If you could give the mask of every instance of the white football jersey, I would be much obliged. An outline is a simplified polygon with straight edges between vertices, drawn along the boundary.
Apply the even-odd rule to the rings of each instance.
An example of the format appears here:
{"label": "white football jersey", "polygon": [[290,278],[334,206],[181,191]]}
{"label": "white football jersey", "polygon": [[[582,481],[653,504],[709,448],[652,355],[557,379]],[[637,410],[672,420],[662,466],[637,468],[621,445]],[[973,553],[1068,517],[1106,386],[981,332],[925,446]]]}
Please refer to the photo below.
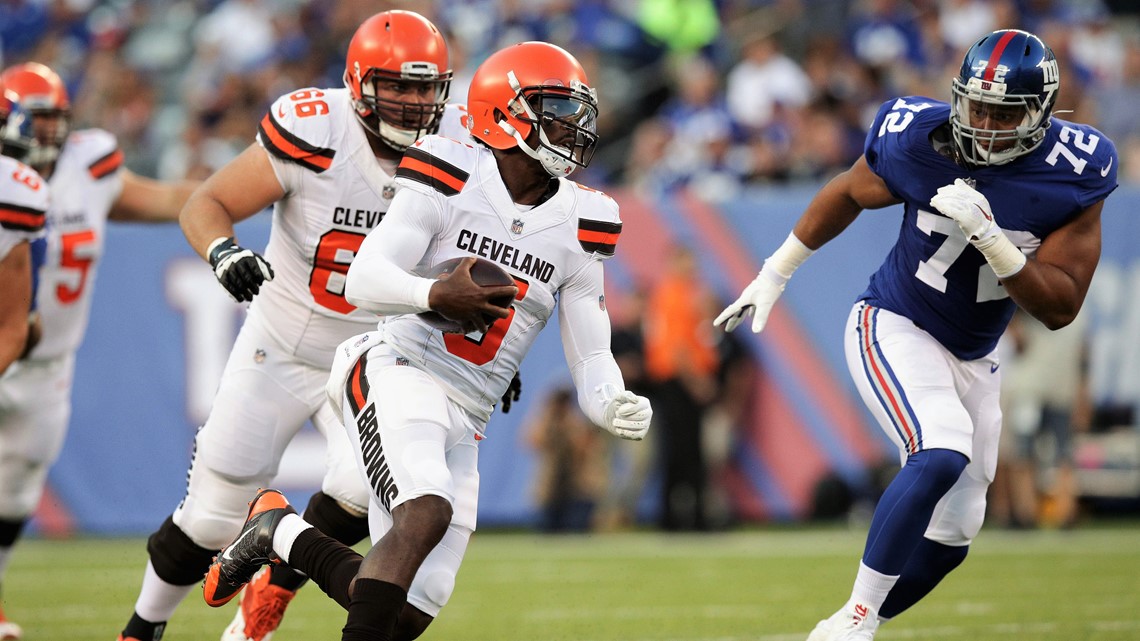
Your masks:
{"label": "white football jersey", "polygon": [[6,156],[0,156],[0,260],[7,256],[13,247],[24,241],[29,241],[42,236],[45,223],[45,213],[49,205],[48,186],[39,174],[26,165]]}
{"label": "white football jersey", "polygon": [[122,181],[118,171],[123,163],[124,157],[113,134],[98,128],[71,132],[63,146],[48,184],[52,195],[47,214],[47,237],[46,260],[41,270],[37,296],[43,331],[42,338],[28,357],[33,360],[48,360],[75,352],[80,346],[88,323],[96,273],[104,252],[106,224],[109,212],[121,193]]}
{"label": "white football jersey", "polygon": [[[616,202],[603,193],[563,178],[555,195],[535,208],[516,206],[501,179],[494,156],[487,148],[429,135],[407,150],[397,172],[398,183],[431,199],[435,212],[425,211],[417,222],[432,239],[414,271],[424,275],[436,264],[456,257],[477,256],[497,263],[514,277],[519,290],[508,318],[495,321],[485,334],[442,334],[413,314],[390,316],[381,322],[379,331],[396,350],[436,376],[466,409],[486,419],[502,396],[529,349],[560,302],[563,343],[572,366],[602,355],[612,364],[609,348],[609,319],[605,308],[601,261],[613,255],[622,226]],[[578,310],[567,328],[566,303],[572,298]],[[575,340],[588,336],[599,340]],[[621,385],[620,373],[613,382]]]}
{"label": "white football jersey", "polygon": [[[271,234],[264,256],[274,270],[274,280],[264,284],[248,310],[282,344],[292,349],[294,355],[315,366],[330,367],[334,347],[344,339],[374,327],[376,316],[356,309],[344,299],[344,277],[365,235],[379,223],[398,189],[391,169],[386,169],[372,152],[365,132],[355,115],[348,89],[321,89],[307,88],[280,97],[261,121],[256,139],[269,152],[275,172],[286,193],[274,206]],[[467,138],[467,130],[460,124],[461,108],[449,105],[441,123],[441,133]]]}

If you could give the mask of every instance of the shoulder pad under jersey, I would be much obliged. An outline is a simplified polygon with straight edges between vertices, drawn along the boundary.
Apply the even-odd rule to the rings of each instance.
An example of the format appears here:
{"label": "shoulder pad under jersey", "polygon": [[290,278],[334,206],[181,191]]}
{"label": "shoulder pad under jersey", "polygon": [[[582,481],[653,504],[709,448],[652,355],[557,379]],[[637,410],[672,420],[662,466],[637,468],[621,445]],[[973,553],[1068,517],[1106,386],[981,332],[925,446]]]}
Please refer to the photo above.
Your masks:
{"label": "shoulder pad under jersey", "polygon": [[430,135],[421,138],[406,150],[396,172],[397,183],[424,193],[435,191],[447,196],[455,196],[463,189],[478,158],[478,149],[469,144],[437,135]]}
{"label": "shoulder pad under jersey", "polygon": [[32,168],[9,157],[0,156],[0,228],[27,238],[33,238],[41,234],[46,220],[46,211],[49,205],[49,196],[47,182]]}
{"label": "shoulder pad under jersey", "polygon": [[620,219],[618,203],[603,192],[585,186],[570,180],[565,180],[575,188],[576,204],[577,211],[589,212],[589,218],[578,216],[578,240],[583,250],[605,259],[614,255],[623,224]]}
{"label": "shoulder pad under jersey", "polygon": [[93,179],[98,180],[113,174],[122,167],[125,159],[124,155],[118,144],[115,136],[109,132],[101,129],[83,129],[70,134],[63,148],[63,153],[70,155],[75,154]]}
{"label": "shoulder pad under jersey", "polygon": [[280,97],[274,102],[259,124],[257,139],[270,154],[282,160],[296,163],[317,173],[322,173],[331,166],[335,153],[333,148],[334,122],[329,103],[338,98],[336,91],[305,88]]}

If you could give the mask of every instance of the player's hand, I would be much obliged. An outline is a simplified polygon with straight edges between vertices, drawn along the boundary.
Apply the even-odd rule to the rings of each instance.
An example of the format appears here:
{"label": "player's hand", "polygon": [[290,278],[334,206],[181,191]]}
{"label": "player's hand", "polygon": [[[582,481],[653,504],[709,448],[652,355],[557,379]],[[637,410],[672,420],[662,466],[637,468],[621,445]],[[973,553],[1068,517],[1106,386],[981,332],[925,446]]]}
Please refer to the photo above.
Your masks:
{"label": "player's hand", "polygon": [[509,413],[512,403],[520,398],[522,386],[520,375],[516,371],[507,389],[501,399],[501,411],[504,413]]}
{"label": "player's hand", "polygon": [[985,243],[1002,232],[995,222],[991,207],[984,195],[977,191],[964,180],[960,178],[955,180],[954,184],[941,187],[930,202],[933,207],[956,222],[971,243]]}
{"label": "player's hand", "polygon": [[617,436],[624,439],[638,441],[644,438],[650,426],[653,412],[649,400],[630,391],[626,390],[619,393],[608,402],[604,415],[604,429]]}
{"label": "player's hand", "polygon": [[463,333],[469,333],[474,331],[485,332],[496,319],[506,319],[510,313],[509,307],[502,307],[495,304],[493,300],[506,298],[512,301],[519,291],[516,285],[482,286],[475,282],[471,275],[471,268],[475,261],[474,256],[464,259],[453,271],[439,278],[429,291],[429,307],[449,319],[461,323]]}
{"label": "player's hand", "polygon": [[216,239],[211,245],[208,252],[209,261],[218,280],[236,302],[252,301],[263,283],[273,279],[274,273],[268,262],[260,254],[235,244],[233,237]]}
{"label": "player's hand", "polygon": [[786,280],[767,269],[762,269],[755,279],[744,289],[738,299],[724,309],[714,321],[714,326],[724,325],[725,332],[731,332],[746,319],[749,313],[753,313],[752,331],[757,334],[763,329],[767,322],[771,309],[785,288]]}

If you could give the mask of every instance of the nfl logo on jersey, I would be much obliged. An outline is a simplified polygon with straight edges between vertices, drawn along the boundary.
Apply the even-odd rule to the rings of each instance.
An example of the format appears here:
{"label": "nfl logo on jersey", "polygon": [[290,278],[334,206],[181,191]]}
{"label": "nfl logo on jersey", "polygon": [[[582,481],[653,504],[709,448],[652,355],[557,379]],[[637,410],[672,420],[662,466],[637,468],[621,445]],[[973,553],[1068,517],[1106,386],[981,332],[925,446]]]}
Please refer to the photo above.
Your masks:
{"label": "nfl logo on jersey", "polygon": [[382,193],[382,198],[385,200],[393,200],[395,193],[395,185],[391,184],[383,186]]}
{"label": "nfl logo on jersey", "polygon": [[517,218],[513,220],[511,228],[511,233],[517,235],[522,233],[524,225],[524,222],[520,219]]}

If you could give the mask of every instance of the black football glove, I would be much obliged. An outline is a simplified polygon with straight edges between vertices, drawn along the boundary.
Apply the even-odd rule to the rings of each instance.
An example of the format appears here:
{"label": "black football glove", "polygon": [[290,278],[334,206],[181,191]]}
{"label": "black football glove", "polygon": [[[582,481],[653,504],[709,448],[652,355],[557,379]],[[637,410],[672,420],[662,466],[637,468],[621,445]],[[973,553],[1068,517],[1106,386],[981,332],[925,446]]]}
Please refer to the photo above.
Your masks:
{"label": "black football glove", "polygon": [[243,248],[235,243],[233,237],[217,239],[212,243],[208,252],[209,261],[218,280],[236,302],[251,301],[258,292],[262,283],[273,280],[274,274],[272,268],[262,256],[251,250]]}
{"label": "black football glove", "polygon": [[518,373],[516,372],[511,381],[501,400],[501,411],[504,413],[509,413],[512,402],[518,400],[520,396],[522,387],[520,378]]}

